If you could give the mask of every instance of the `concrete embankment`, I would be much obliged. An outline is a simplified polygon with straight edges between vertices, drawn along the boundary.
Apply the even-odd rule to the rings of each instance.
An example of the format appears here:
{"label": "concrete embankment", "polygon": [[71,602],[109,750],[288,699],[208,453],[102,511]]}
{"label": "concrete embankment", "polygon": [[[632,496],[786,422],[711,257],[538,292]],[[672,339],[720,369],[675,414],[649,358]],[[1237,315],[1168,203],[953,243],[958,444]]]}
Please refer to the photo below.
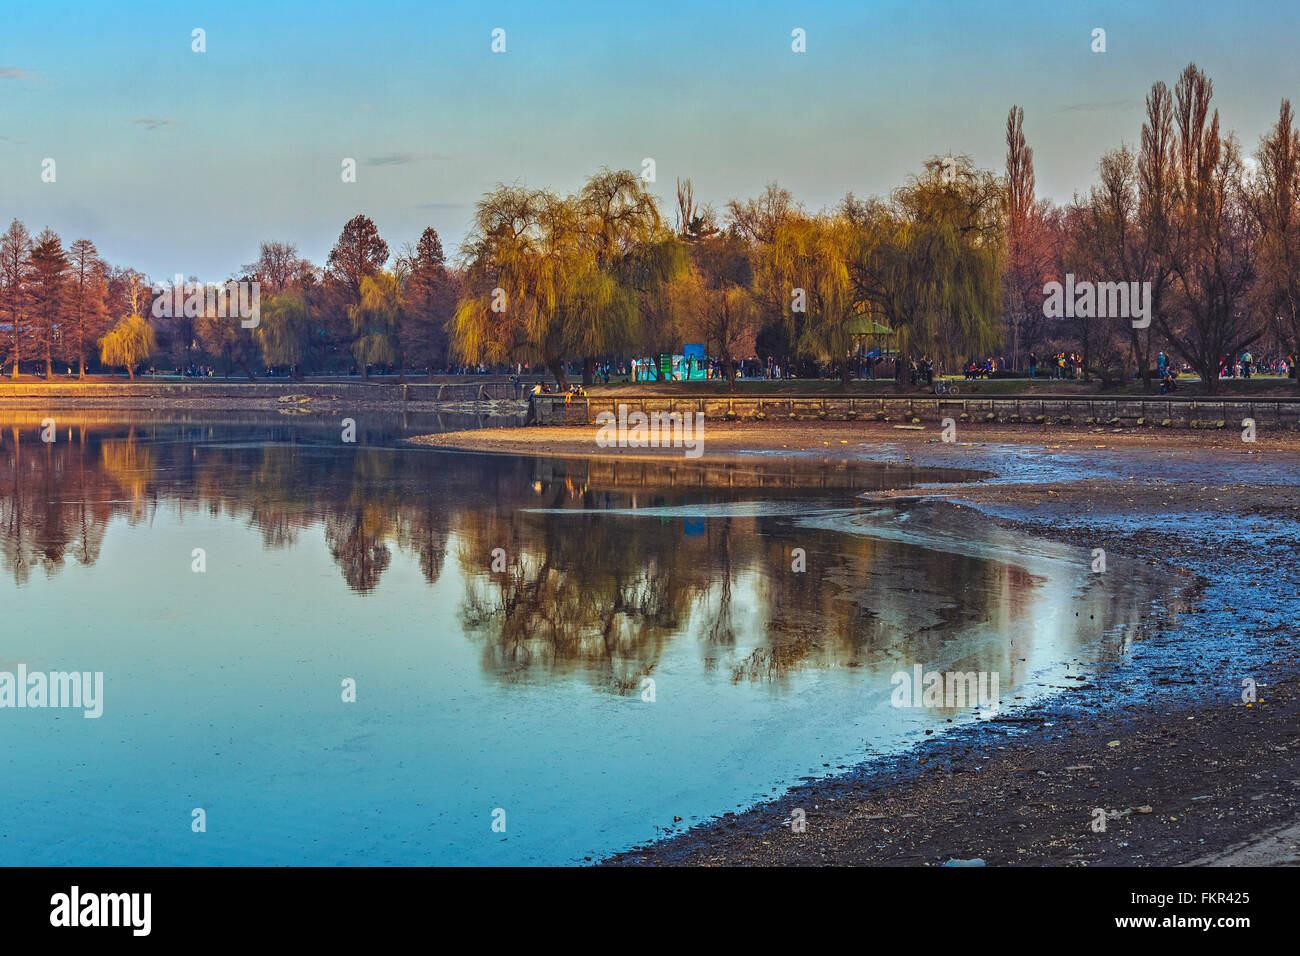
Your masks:
{"label": "concrete embankment", "polygon": [[1300,428],[1300,399],[1224,399],[1163,397],[1115,398],[1064,396],[985,398],[927,396],[875,397],[711,397],[639,396],[623,395],[565,399],[564,395],[533,396],[532,420],[538,425],[592,425],[603,411],[618,416],[620,404],[630,412],[683,414],[703,413],[708,421],[843,421],[940,422],[948,418],[964,423],[1145,426],[1175,428],[1241,428],[1247,419],[1260,428]]}
{"label": "concrete embankment", "polygon": [[471,379],[452,382],[413,382],[409,383],[345,381],[297,382],[290,380],[247,382],[208,381],[91,383],[73,382],[0,382],[0,404],[88,405],[129,401],[226,403],[299,401],[308,400],[385,404],[493,401],[519,399],[523,389],[507,381],[480,381]]}

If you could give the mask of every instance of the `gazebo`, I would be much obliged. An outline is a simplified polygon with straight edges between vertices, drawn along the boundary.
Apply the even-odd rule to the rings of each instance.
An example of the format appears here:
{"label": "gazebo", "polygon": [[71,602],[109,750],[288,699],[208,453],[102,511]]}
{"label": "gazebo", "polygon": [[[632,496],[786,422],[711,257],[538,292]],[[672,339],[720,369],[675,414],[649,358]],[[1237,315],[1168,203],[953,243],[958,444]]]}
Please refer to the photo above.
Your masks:
{"label": "gazebo", "polygon": [[896,352],[894,344],[898,335],[890,328],[866,317],[856,317],[847,323],[846,330],[855,340],[855,354],[869,356],[874,352],[882,357],[891,356]]}

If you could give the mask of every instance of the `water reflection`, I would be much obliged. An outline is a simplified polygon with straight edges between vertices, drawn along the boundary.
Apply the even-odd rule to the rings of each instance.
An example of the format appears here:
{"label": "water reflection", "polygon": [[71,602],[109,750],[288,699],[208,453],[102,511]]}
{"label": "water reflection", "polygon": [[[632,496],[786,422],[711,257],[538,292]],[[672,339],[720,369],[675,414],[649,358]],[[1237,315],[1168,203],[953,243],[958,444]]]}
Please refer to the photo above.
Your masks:
{"label": "water reflection", "polygon": [[[862,492],[970,475],[839,462],[714,464],[540,459],[451,453],[394,443],[409,433],[401,421],[358,420],[361,443],[345,446],[334,421],[79,420],[69,413],[52,444],[40,441],[38,417],[0,423],[0,661],[105,671],[107,705],[102,721],[47,719],[39,711],[1,714],[0,864],[558,863],[629,847],[677,815],[694,821],[735,807],[820,768],[904,745],[971,709],[890,707],[891,674],[912,669],[997,672],[1004,702],[1047,692],[1091,663],[1122,653],[1148,603],[1167,598],[1164,583],[1112,557],[1107,575],[1090,574],[1088,551],[1009,534],[946,502],[873,503]],[[220,806],[224,825],[198,845],[171,823],[177,807]],[[488,839],[491,808],[511,807],[510,840]],[[357,678],[359,703],[340,705],[339,678]],[[207,572],[191,573],[192,548],[207,548]],[[642,697],[646,680],[657,682],[656,703]]]}
{"label": "water reflection", "polygon": [[[890,466],[835,463],[698,465],[659,462],[528,459],[341,444],[330,425],[304,423],[270,432],[258,425],[145,422],[112,426],[62,421],[55,443],[42,442],[39,430],[11,425],[0,441],[0,567],[21,587],[35,571],[54,576],[69,562],[92,566],[110,523],[150,524],[164,508],[178,521],[195,514],[232,517],[256,530],[265,549],[297,549],[307,528],[322,528],[325,545],[349,590],[374,593],[399,551],[413,558],[427,584],[437,583],[452,551],[463,586],[459,625],[482,648],[482,667],[510,683],[581,672],[593,685],[627,695],[654,670],[667,642],[692,639],[707,671],[724,670],[732,680],[777,681],[797,669],[884,666],[897,659],[938,661],[953,636],[995,621],[1001,634],[1033,633],[1055,597],[1086,601],[1092,623],[1065,647],[1137,618],[1143,587],[1117,594],[1067,578],[1064,549],[1006,541],[973,514],[932,504],[894,512],[856,503],[854,493],[964,475]],[[985,669],[1013,669],[1013,642],[997,641],[995,659],[976,661]],[[377,427],[368,437],[382,443],[402,433]],[[802,549],[808,572],[792,570],[794,548]],[[494,550],[503,552],[504,571],[491,571]]]}
{"label": "water reflection", "polygon": [[[407,431],[373,423],[361,430],[361,445],[342,445],[336,426],[302,423],[270,430],[259,425],[178,424],[164,421],[109,425],[60,418],[55,442],[42,442],[40,428],[11,425],[0,433],[0,566],[21,587],[37,567],[49,576],[59,573],[68,558],[86,566],[95,563],[106,527],[117,519],[131,526],[152,523],[162,508],[179,520],[191,514],[235,517],[256,530],[268,550],[296,548],[303,530],[323,525],[328,548],[349,587],[363,593],[374,590],[390,561],[392,546],[417,554],[427,582],[434,583],[442,569],[452,517],[467,494],[481,501],[482,485],[471,471],[429,468],[429,456],[395,454],[389,445]],[[525,473],[517,461],[513,469],[522,485]]]}

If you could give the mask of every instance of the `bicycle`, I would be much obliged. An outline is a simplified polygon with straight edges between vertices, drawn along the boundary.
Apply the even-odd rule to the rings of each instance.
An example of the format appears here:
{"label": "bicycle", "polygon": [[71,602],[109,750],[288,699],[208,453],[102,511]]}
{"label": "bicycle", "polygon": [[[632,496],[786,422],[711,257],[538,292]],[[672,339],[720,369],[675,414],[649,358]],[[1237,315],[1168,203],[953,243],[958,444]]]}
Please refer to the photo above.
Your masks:
{"label": "bicycle", "polygon": [[954,383],[941,380],[934,383],[934,391],[936,395],[950,395],[955,396],[960,394],[960,388]]}

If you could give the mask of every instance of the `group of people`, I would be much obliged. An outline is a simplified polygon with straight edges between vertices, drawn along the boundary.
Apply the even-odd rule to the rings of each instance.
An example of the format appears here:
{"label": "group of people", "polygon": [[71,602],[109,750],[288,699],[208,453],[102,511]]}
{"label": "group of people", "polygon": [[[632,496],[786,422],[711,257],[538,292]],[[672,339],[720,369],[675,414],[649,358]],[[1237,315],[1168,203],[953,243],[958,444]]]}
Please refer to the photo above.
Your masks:
{"label": "group of people", "polygon": [[1249,350],[1244,350],[1235,361],[1230,355],[1223,356],[1219,363],[1219,377],[1224,378],[1240,378],[1247,379],[1262,372],[1271,372],[1285,378],[1296,378],[1296,355],[1287,355],[1276,359],[1271,362],[1257,360]]}
{"label": "group of people", "polygon": [[[970,380],[989,377],[999,368],[999,361],[989,356],[983,363],[973,359],[967,366],[965,370],[965,379]],[[1031,363],[1031,376],[1033,368]]]}
{"label": "group of people", "polygon": [[[564,394],[566,405],[575,397],[586,397],[585,388],[578,384],[570,384],[567,388],[561,389],[557,387],[554,391],[546,380],[540,380],[527,391],[530,396],[556,393]],[[521,378],[517,375],[512,377],[512,383],[518,388],[522,387]]]}
{"label": "group of people", "polygon": [[[1076,379],[1081,378],[1084,370],[1084,359],[1080,353],[1063,351],[1048,356],[1045,363],[1048,378],[1061,380],[1068,379]],[[1039,360],[1035,353],[1031,352],[1028,357],[1028,377],[1032,379],[1039,377]]]}
{"label": "group of people", "polygon": [[1219,364],[1219,378],[1239,378],[1250,379],[1254,365],[1254,358],[1251,352],[1247,350],[1242,352],[1239,358],[1235,362],[1231,356],[1226,355],[1221,358]]}
{"label": "group of people", "polygon": [[1157,372],[1160,382],[1160,394],[1166,394],[1176,390],[1177,371],[1173,367],[1169,358],[1165,352],[1159,351],[1157,358]]}
{"label": "group of people", "polygon": [[[990,378],[999,372],[1014,373],[1013,365],[1004,357],[994,357],[990,356],[983,360],[973,359],[966,365],[965,374],[966,379]],[[1030,353],[1028,357],[1028,364],[1027,369],[1029,378],[1037,377],[1039,366],[1038,359],[1034,353]],[[1057,358],[1064,358],[1066,353],[1062,353]],[[1060,377],[1055,374],[1050,377]]]}
{"label": "group of people", "polygon": [[934,364],[929,356],[923,356],[919,361],[911,360],[909,370],[910,382],[912,386],[929,386],[933,384],[934,376]]}

